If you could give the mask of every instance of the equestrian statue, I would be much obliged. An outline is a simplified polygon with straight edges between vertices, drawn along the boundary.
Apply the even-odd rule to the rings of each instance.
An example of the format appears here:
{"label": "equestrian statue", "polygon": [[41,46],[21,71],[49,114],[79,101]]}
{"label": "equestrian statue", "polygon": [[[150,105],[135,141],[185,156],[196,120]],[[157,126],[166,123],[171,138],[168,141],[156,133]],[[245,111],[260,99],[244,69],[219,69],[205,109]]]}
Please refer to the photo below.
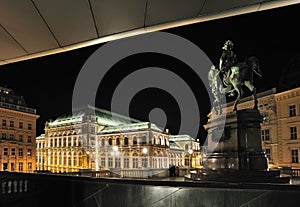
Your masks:
{"label": "equestrian statue", "polygon": [[[231,40],[227,40],[222,48],[223,50],[219,63],[219,67],[218,69],[214,66],[211,67],[208,76],[210,87],[215,98],[212,109],[213,108],[217,114],[221,114],[222,112],[219,102],[221,94],[228,94],[229,97],[234,96],[237,92],[237,96],[232,109],[236,112],[239,101],[243,96],[243,90],[242,86],[246,86],[252,94],[254,101],[254,109],[257,109],[257,102],[256,89],[253,83],[253,74],[255,74],[262,78],[262,71],[260,70],[259,61],[257,57],[253,56],[247,58],[242,62],[238,62],[236,54],[233,51],[233,44]],[[218,78],[222,79],[222,83],[219,83]]]}

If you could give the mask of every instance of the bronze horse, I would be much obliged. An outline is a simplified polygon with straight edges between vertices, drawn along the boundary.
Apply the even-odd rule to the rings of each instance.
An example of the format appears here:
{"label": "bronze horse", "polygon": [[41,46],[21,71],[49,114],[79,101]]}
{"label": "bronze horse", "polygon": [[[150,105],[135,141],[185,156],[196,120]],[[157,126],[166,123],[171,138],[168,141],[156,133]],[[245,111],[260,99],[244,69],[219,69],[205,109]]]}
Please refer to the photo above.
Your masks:
{"label": "bronze horse", "polygon": [[225,86],[225,88],[223,88],[222,92],[227,94],[229,92],[230,96],[234,95],[234,92],[237,92],[237,97],[234,103],[234,104],[233,108],[235,112],[237,109],[237,105],[239,101],[243,95],[243,91],[242,86],[245,85],[252,93],[254,100],[254,109],[257,109],[257,103],[256,89],[253,84],[253,73],[257,74],[258,76],[262,77],[262,72],[260,69],[259,62],[257,57],[251,56],[253,57],[246,58],[245,62],[241,62],[232,67],[231,68],[231,72],[228,78],[223,77],[223,83]]}
{"label": "bronze horse", "polygon": [[219,75],[220,71],[213,65],[210,69],[208,75],[209,85],[212,91],[212,93],[214,96],[214,100],[212,105],[212,109],[214,110],[216,114],[222,114],[222,107],[220,101],[221,96],[223,88],[222,84],[220,80]]}

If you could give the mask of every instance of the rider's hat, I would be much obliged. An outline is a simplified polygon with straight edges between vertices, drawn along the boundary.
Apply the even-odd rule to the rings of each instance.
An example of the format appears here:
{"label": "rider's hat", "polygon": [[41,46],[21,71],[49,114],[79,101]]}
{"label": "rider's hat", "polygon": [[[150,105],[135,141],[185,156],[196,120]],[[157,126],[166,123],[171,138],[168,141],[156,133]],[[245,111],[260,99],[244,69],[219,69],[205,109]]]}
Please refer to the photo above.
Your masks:
{"label": "rider's hat", "polygon": [[233,48],[233,42],[231,40],[227,40],[224,44],[223,49],[225,49],[225,47],[229,48]]}

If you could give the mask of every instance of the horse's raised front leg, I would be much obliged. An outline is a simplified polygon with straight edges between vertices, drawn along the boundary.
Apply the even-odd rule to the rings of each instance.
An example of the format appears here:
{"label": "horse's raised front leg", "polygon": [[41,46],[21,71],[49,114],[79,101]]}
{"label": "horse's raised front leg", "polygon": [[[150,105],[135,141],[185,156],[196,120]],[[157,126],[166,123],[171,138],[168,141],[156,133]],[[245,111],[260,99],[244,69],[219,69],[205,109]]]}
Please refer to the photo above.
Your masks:
{"label": "horse's raised front leg", "polygon": [[243,95],[243,91],[242,90],[241,85],[239,85],[233,84],[234,89],[238,92],[236,93],[238,94],[236,99],[234,103],[233,110],[236,111],[237,111],[237,106],[240,99]]}
{"label": "horse's raised front leg", "polygon": [[254,105],[253,109],[257,109],[258,107],[258,102],[257,98],[256,89],[250,81],[246,81],[245,84],[245,85],[252,93],[254,101]]}

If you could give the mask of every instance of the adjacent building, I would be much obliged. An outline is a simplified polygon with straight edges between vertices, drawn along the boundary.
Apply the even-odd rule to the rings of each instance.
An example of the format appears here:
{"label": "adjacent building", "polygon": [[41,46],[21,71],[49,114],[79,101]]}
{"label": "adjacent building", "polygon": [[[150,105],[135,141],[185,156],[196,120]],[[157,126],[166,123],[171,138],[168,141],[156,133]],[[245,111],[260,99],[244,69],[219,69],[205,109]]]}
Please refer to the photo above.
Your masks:
{"label": "adjacent building", "polygon": [[158,127],[152,123],[139,121],[101,109],[96,108],[92,106],[76,109],[74,113],[70,115],[57,118],[56,120],[47,122],[45,126],[45,134],[37,138],[37,170],[49,170],[52,172],[77,172],[81,170],[90,170],[94,171],[109,170],[119,174],[124,177],[135,177],[131,174],[133,173],[140,177],[139,173],[150,173],[154,174],[163,169],[167,169],[171,166],[178,166],[195,167],[200,165],[200,146],[194,139],[186,135],[171,136],[169,132]]}
{"label": "adjacent building", "polygon": [[23,172],[33,172],[36,168],[36,145],[35,141],[36,137],[36,120],[38,119],[39,115],[36,114],[36,110],[28,107],[26,105],[24,97],[16,95],[13,90],[5,87],[0,87],[0,171]]}
{"label": "adjacent building", "polygon": [[[269,160],[270,167],[285,167],[300,168],[299,156],[300,150],[300,139],[299,135],[300,125],[300,87],[278,92],[277,92],[275,88],[258,94],[258,106],[263,119],[261,126],[261,134],[262,146]],[[242,99],[240,104],[238,105],[238,109],[253,108],[253,102],[252,97],[247,97]],[[231,104],[229,104],[227,109],[230,111],[233,109]]]}

